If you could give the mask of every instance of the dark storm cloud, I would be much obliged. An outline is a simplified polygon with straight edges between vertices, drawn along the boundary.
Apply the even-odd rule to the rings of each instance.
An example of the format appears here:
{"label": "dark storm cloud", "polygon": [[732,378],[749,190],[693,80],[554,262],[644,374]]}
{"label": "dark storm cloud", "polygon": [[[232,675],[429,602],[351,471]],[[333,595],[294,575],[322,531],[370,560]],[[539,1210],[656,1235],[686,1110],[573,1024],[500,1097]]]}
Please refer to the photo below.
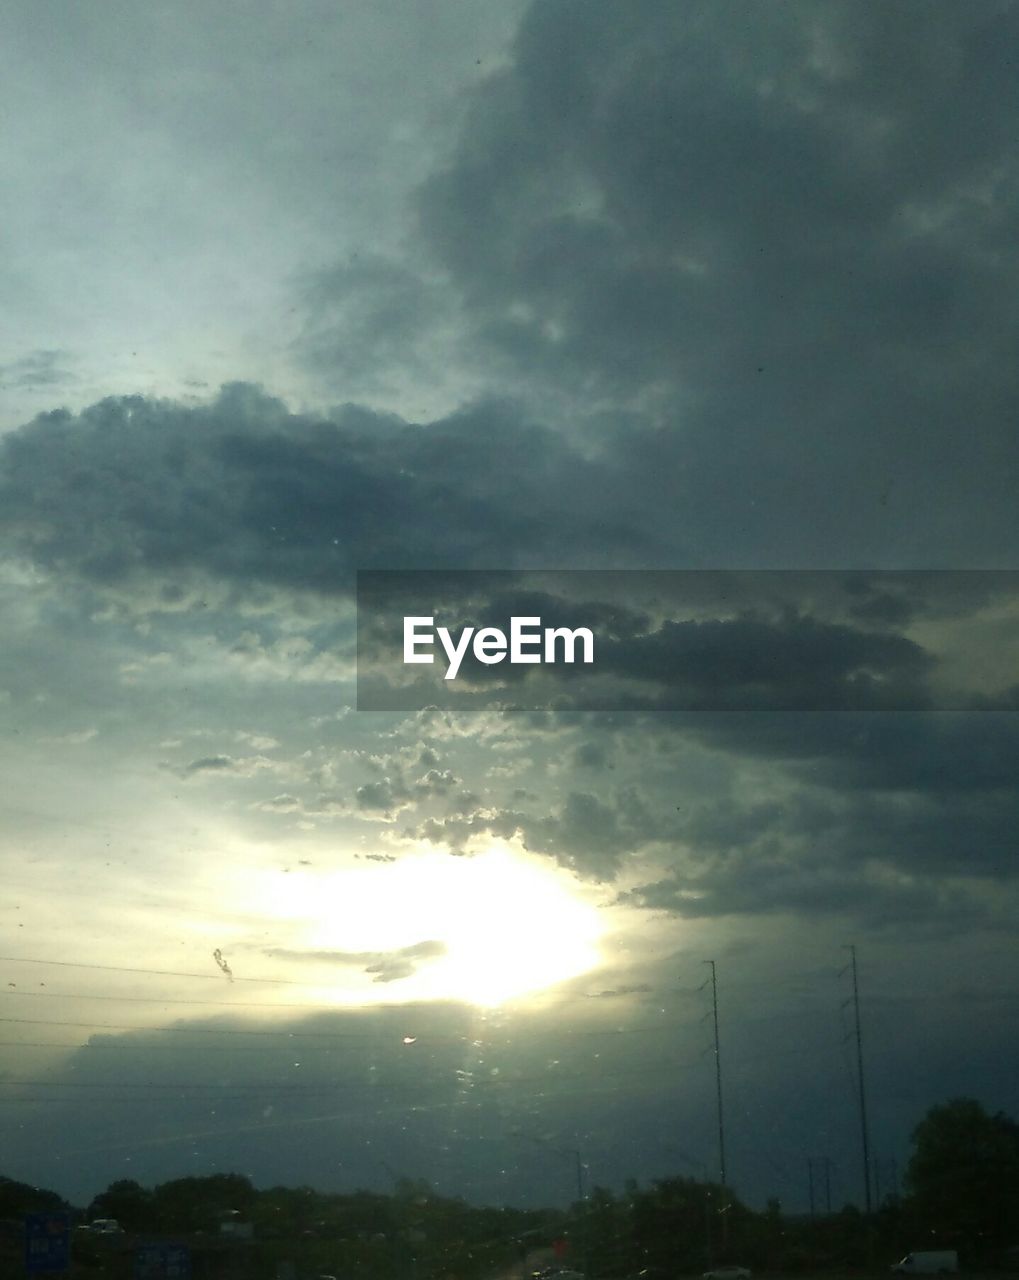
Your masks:
{"label": "dark storm cloud", "polygon": [[689,918],[759,915],[770,913],[865,917],[870,928],[936,921],[955,935],[988,925],[987,906],[974,901],[970,894],[927,883],[896,885],[868,879],[835,860],[816,867],[797,859],[767,859],[756,855],[733,868],[716,867],[706,874],[691,876],[675,875],[622,894],[620,901]]}
{"label": "dark storm cloud", "polygon": [[[1013,713],[731,713],[663,715],[550,713],[507,717],[533,770],[524,776],[492,770],[483,797],[468,805],[437,804],[405,825],[403,835],[463,853],[491,838],[517,839],[530,851],[553,859],[589,881],[646,882],[625,901],[696,918],[751,917],[759,913],[853,918],[874,927],[933,928],[1008,927],[1017,870],[1015,832],[1019,827],[1019,723]],[[551,761],[555,788],[539,781]],[[608,761],[612,772],[579,773]]]}
{"label": "dark storm cloud", "polygon": [[358,253],[345,263],[313,275],[306,283],[302,298],[305,317],[303,331],[294,348],[299,360],[347,394],[377,392],[394,376],[434,379],[437,353],[434,349],[434,332],[450,322],[452,306],[448,291],[435,282],[427,282],[404,264],[372,254]]}
{"label": "dark storm cloud", "polygon": [[[824,623],[808,617],[791,617],[777,624],[764,619],[745,617],[733,620],[679,623],[668,621],[650,635],[602,646],[598,669],[688,692],[679,704],[696,710],[698,703],[716,708],[744,708],[759,698],[764,706],[836,709],[846,705],[922,705],[928,699],[923,680],[933,661],[916,643],[896,635],[870,633]],[[661,703],[669,705],[669,694],[664,694]]]}
{"label": "dark storm cloud", "polygon": [[351,590],[354,567],[473,564],[503,565],[523,555],[538,559],[636,553],[647,541],[622,514],[607,515],[601,497],[611,489],[611,473],[584,460],[552,432],[526,423],[508,407],[478,406],[422,429],[396,419],[350,408],[331,421],[288,413],[282,405],[249,387],[233,386],[209,406],[194,408],[135,397],[101,402],[78,416],[54,412],[5,437],[0,454],[0,532],[9,547],[49,570],[102,585],[136,583],[154,577],[179,594],[177,578],[206,573],[243,586],[262,581],[330,592]]}
{"label": "dark storm cloud", "polygon": [[[523,1127],[546,1134],[581,1122],[586,1100],[599,1107],[621,1146],[604,1136],[603,1170],[622,1158],[627,1172],[644,1170],[636,1152],[630,1158],[620,1108],[635,1104],[642,1111],[662,1106],[659,1084],[669,1080],[670,1049],[656,1033],[650,1040],[622,1034],[620,1001],[602,1016],[597,1001],[582,1000],[576,1017],[565,1021],[559,1006],[515,1018],[448,1003],[307,1014],[284,1023],[193,1018],[153,1032],[99,1033],[48,1073],[47,1105],[25,1113],[5,1149],[10,1169],[32,1169],[42,1152],[63,1162],[63,1183],[83,1204],[116,1176],[129,1156],[131,1175],[148,1184],[189,1172],[195,1149],[222,1167],[244,1170],[260,1185],[314,1184],[324,1188],[391,1187],[392,1169],[425,1170],[436,1189],[480,1201],[558,1200],[572,1184],[546,1156],[534,1162],[513,1134]],[[481,1142],[501,1152],[490,1178],[477,1154]],[[631,1058],[635,1044],[649,1050],[636,1073]]]}
{"label": "dark storm cloud", "polygon": [[878,713],[821,716],[808,714],[697,716],[678,718],[671,726],[734,754],[784,762],[802,779],[847,791],[880,790],[939,794],[948,797],[968,793],[1008,792],[1014,788],[1019,764],[1019,723],[1012,712],[974,714],[946,712],[924,715],[905,713]]}
{"label": "dark storm cloud", "polygon": [[[1019,797],[1012,782],[1001,780],[980,790],[942,788],[932,779],[913,780],[913,786],[892,787],[875,766],[872,786],[842,774],[836,761],[815,769],[788,769],[774,761],[769,776],[775,799],[750,801],[741,795],[743,775],[734,764],[728,782],[711,795],[685,782],[680,765],[670,789],[658,778],[640,776],[652,761],[638,726],[615,739],[618,758],[645,762],[634,779],[593,794],[576,788],[554,804],[518,789],[510,806],[483,801],[448,808],[406,827],[405,836],[463,852],[483,838],[519,839],[525,849],[551,858],[590,881],[611,881],[650,860],[668,871],[657,880],[625,894],[622,901],[694,917],[782,912],[852,916],[875,926],[946,920],[955,930],[978,922],[999,928],[1010,917],[1009,892],[1017,871],[1014,833],[1019,823]],[[730,748],[729,761],[739,759],[738,742]]]}
{"label": "dark storm cloud", "polygon": [[519,376],[616,407],[595,434],[619,468],[620,492],[642,491],[657,527],[685,540],[691,554],[756,562],[1010,563],[1016,552],[1012,499],[1018,467],[1014,421],[1019,385],[1014,358],[1019,253],[1011,230],[1017,209],[1014,119],[1019,93],[1009,52],[1019,38],[1019,9],[1009,3],[962,7],[944,1],[883,6],[718,3],[610,5],[558,0],[532,7],[517,38],[514,61],[475,91],[470,120],[450,165],[428,181],[418,197],[423,236],[457,288],[472,334]]}
{"label": "dark storm cloud", "polygon": [[865,919],[870,927],[938,924],[954,934],[980,926],[1010,930],[1011,898],[997,898],[1016,877],[1014,829],[1019,818],[1019,800],[1013,791],[990,798],[947,800],[939,795],[843,795],[836,791],[807,790],[788,794],[782,800],[748,803],[730,797],[723,800],[689,800],[673,822],[675,847],[670,874],[623,895],[623,900],[689,917],[759,914],[773,912],[842,915]]}
{"label": "dark storm cloud", "polygon": [[[656,841],[671,838],[675,833],[674,824],[670,824],[635,787],[620,787],[601,797],[585,790],[570,790],[560,802],[548,807],[533,803],[528,807],[499,807],[484,803],[477,796],[464,798],[449,806],[445,814],[431,816],[406,829],[405,836],[447,846],[460,853],[476,838],[490,836],[505,840],[519,838],[525,850],[547,855],[589,880],[612,881],[631,855]],[[516,788],[513,795],[518,801],[538,799]]]}

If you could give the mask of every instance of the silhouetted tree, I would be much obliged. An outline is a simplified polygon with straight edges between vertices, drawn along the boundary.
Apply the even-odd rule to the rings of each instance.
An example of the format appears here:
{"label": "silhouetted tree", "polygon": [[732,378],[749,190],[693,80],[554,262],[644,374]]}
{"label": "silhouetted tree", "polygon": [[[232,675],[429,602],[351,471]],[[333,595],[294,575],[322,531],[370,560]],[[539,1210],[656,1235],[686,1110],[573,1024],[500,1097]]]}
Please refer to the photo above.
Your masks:
{"label": "silhouetted tree", "polygon": [[4,1177],[0,1177],[0,1218],[16,1218],[27,1213],[67,1209],[67,1202],[55,1192],[37,1187]]}
{"label": "silhouetted tree", "polygon": [[968,1249],[979,1255],[1010,1243],[1019,1217],[1019,1125],[1001,1112],[990,1116],[976,1100],[959,1098],[931,1108],[913,1132],[913,1153],[906,1172],[906,1185],[913,1198],[918,1219],[942,1243]]}
{"label": "silhouetted tree", "polygon": [[107,1189],[95,1197],[87,1208],[86,1215],[89,1221],[99,1218],[114,1218],[128,1231],[148,1230],[154,1223],[154,1209],[152,1192],[143,1187],[136,1180],[122,1179],[113,1182]]}
{"label": "silhouetted tree", "polygon": [[257,1194],[251,1183],[246,1177],[236,1174],[219,1174],[203,1177],[185,1177],[161,1184],[153,1192],[155,1220],[162,1229],[173,1231],[215,1230],[222,1216],[227,1211],[236,1211],[247,1217],[253,1210]]}

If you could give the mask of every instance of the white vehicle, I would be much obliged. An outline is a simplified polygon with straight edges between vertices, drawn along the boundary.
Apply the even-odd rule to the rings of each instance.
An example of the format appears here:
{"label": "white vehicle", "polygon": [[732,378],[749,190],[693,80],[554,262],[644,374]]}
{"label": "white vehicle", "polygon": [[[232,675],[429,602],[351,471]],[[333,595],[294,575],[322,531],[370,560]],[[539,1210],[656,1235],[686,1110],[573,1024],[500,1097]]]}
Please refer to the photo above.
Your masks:
{"label": "white vehicle", "polygon": [[703,1280],[751,1280],[751,1271],[744,1267],[733,1265],[727,1265],[718,1267],[703,1273]]}
{"label": "white vehicle", "polygon": [[924,1275],[957,1273],[958,1269],[958,1256],[955,1250],[943,1250],[941,1251],[918,1251],[907,1254],[900,1262],[891,1267],[892,1273]]}
{"label": "white vehicle", "polygon": [[117,1220],[110,1218],[96,1219],[90,1225],[91,1231],[96,1234],[117,1234],[122,1233],[122,1228]]}

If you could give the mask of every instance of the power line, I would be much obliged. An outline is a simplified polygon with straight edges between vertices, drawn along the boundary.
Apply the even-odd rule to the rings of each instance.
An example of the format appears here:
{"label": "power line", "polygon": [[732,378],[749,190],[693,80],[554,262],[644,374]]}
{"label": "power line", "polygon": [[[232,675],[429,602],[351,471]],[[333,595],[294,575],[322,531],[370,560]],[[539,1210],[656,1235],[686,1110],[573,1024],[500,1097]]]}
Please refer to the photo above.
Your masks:
{"label": "power line", "polygon": [[[67,961],[38,957],[14,956],[0,956],[0,963],[4,962],[161,976],[183,977],[208,981],[222,981],[222,972],[211,973],[118,965]],[[780,976],[775,981],[738,979],[729,982],[727,986],[735,989],[766,987],[773,990],[785,983],[798,982],[804,978],[818,976],[814,970],[802,970]],[[267,984],[309,986],[322,985],[313,981],[262,977],[243,977],[235,975],[232,981]],[[653,995],[695,995],[703,988],[675,986],[636,991],[632,994]],[[595,999],[603,997],[601,992],[578,993],[577,999]]]}
{"label": "power line", "polygon": [[[94,964],[25,957],[0,956],[0,962],[29,964],[147,975],[182,977],[223,983],[223,976],[220,971],[215,974],[99,964]],[[319,983],[274,978],[250,977],[240,977],[235,975],[231,981],[254,983],[284,985],[310,986],[323,985]]]}
{"label": "power line", "polygon": [[21,997],[25,1000],[96,1000],[109,1001],[122,1005],[186,1005],[204,1009],[304,1009],[325,1012],[336,1012],[335,1005],[304,1005],[300,1002],[276,1001],[267,1005],[265,1001],[235,1000],[185,1000],[172,996],[96,996],[86,992],[66,991],[0,991],[0,996]]}
{"label": "power line", "polygon": [[[378,1043],[385,1038],[381,1033],[312,1032],[251,1030],[239,1028],[160,1026],[141,1024],[113,1024],[90,1021],[31,1019],[0,1017],[0,1024],[12,1024],[38,1026],[74,1027],[96,1031],[136,1031],[159,1034],[187,1034],[225,1036],[236,1035],[262,1037],[308,1038]],[[467,1035],[437,1035],[425,1034],[416,1037],[419,1041],[456,1043],[461,1044],[474,1038]],[[394,1030],[391,1034],[398,1035],[400,1031]],[[103,1046],[77,1046],[82,1047],[107,1047]]]}
{"label": "power line", "polygon": [[[50,1041],[39,1042],[29,1041],[0,1041],[0,1049],[9,1048],[21,1051],[25,1049],[68,1050],[97,1050],[123,1052],[135,1052],[148,1050],[165,1051],[175,1047],[167,1044],[144,1044],[116,1042],[112,1043],[85,1043]],[[248,1052],[263,1054],[269,1051],[283,1052],[292,1050],[293,1046],[280,1045],[207,1045],[202,1048],[202,1054],[214,1052],[235,1054]],[[335,1051],[329,1046],[303,1046],[301,1052],[306,1054],[310,1051],[331,1054]]]}
{"label": "power line", "polygon": [[121,1089],[186,1090],[196,1089],[211,1090],[256,1090],[271,1089],[288,1092],[322,1088],[329,1089],[342,1088],[330,1081],[295,1084],[288,1082],[273,1081],[221,1084],[212,1082],[158,1081],[61,1081],[5,1078],[0,1083],[0,1087],[13,1086],[64,1089],[78,1089],[110,1088]]}
{"label": "power line", "polygon": [[32,991],[4,990],[0,995],[17,998],[62,999],[167,1005],[181,1005],[197,1007],[283,1009],[296,1009],[337,1012],[336,1006],[295,1002],[281,1002],[213,1001],[147,996],[128,996],[57,991]]}

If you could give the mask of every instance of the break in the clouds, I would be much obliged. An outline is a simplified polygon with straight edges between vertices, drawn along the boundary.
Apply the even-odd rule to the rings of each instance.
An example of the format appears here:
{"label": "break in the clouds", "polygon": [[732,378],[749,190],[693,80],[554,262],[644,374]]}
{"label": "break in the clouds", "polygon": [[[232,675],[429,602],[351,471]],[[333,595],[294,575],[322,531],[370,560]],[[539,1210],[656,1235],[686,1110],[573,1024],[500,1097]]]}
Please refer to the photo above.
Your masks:
{"label": "break in the clouds", "polygon": [[[558,607],[522,576],[533,569],[1008,569],[1016,566],[1016,205],[1014,4],[652,3],[439,4],[426,21],[401,2],[357,11],[315,1],[245,6],[244,22],[183,0],[165,7],[26,7],[13,22],[2,81],[21,123],[5,168],[17,183],[6,266],[0,457],[0,761],[7,781],[0,914],[10,938],[0,1090],[13,1115],[7,1173],[88,1196],[114,1178],[252,1168],[263,1182],[388,1183],[379,1157],[478,1200],[565,1195],[554,1168],[513,1155],[515,1129],[584,1150],[592,1184],[676,1172],[670,1124],[703,1170],[715,1160],[701,990],[705,958],[719,960],[736,1187],[752,1201],[776,1192],[774,1171],[826,1153],[854,1167],[852,1100],[836,1095],[843,941],[861,943],[881,1150],[897,1156],[924,1107],[960,1092],[1013,1111],[1011,993],[979,985],[1007,967],[1016,896],[1015,608],[994,577],[973,572],[932,593],[922,575],[825,574],[780,603],[701,596],[685,614],[669,599],[596,591],[581,598],[603,629],[606,672],[635,702],[523,701],[475,669],[471,707],[355,711],[355,571],[508,569],[517,576],[479,618]],[[124,1134],[124,1082],[165,1081],[187,1066],[203,1100],[148,1098]],[[115,1104],[24,1110],[41,1078],[72,1092],[76,1077],[117,1090]],[[310,1093],[289,1094],[297,1045],[322,1072]],[[518,993],[510,1048],[493,1044],[506,992]],[[313,1036],[352,1036],[350,1053],[312,1051]],[[252,1072],[255,1045],[286,1066]],[[242,1082],[259,1098],[216,1100]],[[796,1205],[802,1178],[777,1190]]]}

